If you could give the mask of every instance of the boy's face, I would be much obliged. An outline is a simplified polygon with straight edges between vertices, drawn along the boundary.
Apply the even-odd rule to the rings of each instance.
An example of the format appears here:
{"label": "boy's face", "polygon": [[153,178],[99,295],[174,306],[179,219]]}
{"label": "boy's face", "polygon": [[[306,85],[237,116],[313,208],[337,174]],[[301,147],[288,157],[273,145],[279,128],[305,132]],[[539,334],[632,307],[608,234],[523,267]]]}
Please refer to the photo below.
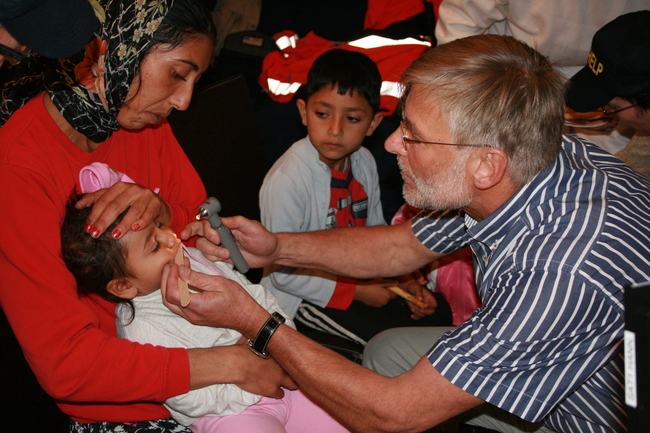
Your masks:
{"label": "boy's face", "polygon": [[372,134],[382,119],[382,113],[373,114],[373,110],[367,100],[359,92],[354,91],[352,95],[348,92],[344,95],[338,94],[338,87],[325,87],[310,96],[306,102],[300,98],[297,103],[302,119],[302,123],[307,127],[309,138],[319,153],[320,159],[332,169],[341,171],[346,156],[356,151],[361,147],[364,137]]}
{"label": "boy's face", "polygon": [[178,249],[181,243],[171,228],[158,223],[154,222],[144,229],[139,231],[130,231],[125,234],[121,241],[123,247],[126,252],[127,268],[134,277],[127,280],[128,283],[137,289],[137,296],[143,296],[151,293],[161,288],[162,273],[164,266],[169,263],[173,263]]}

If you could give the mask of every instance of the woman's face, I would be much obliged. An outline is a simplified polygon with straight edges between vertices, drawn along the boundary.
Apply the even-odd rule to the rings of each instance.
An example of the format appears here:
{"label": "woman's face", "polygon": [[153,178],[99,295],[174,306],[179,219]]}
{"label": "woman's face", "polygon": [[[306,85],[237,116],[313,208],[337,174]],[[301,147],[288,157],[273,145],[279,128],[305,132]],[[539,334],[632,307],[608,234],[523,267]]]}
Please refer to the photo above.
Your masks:
{"label": "woman's face", "polygon": [[172,49],[167,45],[160,45],[156,47],[143,59],[139,74],[135,79],[128,93],[126,101],[117,116],[117,120],[121,127],[132,130],[137,130],[152,125],[158,124],[161,120],[169,115],[174,108],[182,111],[188,108],[191,99],[194,86],[204,71],[208,68],[213,48],[212,43],[208,37],[200,35]]}

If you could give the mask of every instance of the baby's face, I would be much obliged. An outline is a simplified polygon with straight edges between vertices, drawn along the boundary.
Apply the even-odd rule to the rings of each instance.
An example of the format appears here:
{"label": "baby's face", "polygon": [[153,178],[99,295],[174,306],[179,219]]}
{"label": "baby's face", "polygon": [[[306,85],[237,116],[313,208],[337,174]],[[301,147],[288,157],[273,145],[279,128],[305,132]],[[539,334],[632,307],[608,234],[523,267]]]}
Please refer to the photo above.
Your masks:
{"label": "baby's face", "polygon": [[143,296],[151,293],[161,288],[162,273],[164,266],[169,263],[173,263],[178,249],[181,243],[171,228],[161,224],[154,222],[147,227],[139,231],[130,231],[125,234],[121,241],[123,247],[126,252],[127,269],[135,276],[128,280],[138,291],[138,296]]}

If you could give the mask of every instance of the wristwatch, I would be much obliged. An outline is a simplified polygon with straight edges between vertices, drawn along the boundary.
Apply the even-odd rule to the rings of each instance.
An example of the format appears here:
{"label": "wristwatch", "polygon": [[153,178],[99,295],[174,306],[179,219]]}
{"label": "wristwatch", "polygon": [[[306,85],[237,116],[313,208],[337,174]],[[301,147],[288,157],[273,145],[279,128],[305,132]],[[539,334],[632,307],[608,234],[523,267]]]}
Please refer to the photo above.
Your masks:
{"label": "wristwatch", "polygon": [[285,323],[286,319],[283,315],[275,311],[264,324],[258,333],[254,341],[248,340],[248,347],[254,354],[262,358],[268,359],[271,356],[265,351],[268,343],[273,334],[280,325]]}

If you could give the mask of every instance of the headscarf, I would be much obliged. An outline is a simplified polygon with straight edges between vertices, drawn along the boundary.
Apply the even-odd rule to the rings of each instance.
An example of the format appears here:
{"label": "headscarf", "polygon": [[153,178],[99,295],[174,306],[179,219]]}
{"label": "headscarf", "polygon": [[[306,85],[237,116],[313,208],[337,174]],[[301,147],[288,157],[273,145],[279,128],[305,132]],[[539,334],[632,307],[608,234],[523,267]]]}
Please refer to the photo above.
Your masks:
{"label": "headscarf", "polygon": [[71,126],[94,142],[99,143],[108,139],[119,126],[116,118],[142,61],[152,45],[152,36],[172,5],[173,0],[91,0],[102,25],[100,30],[82,52],[66,59],[52,60],[37,56],[20,66],[19,78],[10,81],[0,91],[0,126],[4,125],[11,115],[30,99],[43,90],[48,92],[54,104]]}

